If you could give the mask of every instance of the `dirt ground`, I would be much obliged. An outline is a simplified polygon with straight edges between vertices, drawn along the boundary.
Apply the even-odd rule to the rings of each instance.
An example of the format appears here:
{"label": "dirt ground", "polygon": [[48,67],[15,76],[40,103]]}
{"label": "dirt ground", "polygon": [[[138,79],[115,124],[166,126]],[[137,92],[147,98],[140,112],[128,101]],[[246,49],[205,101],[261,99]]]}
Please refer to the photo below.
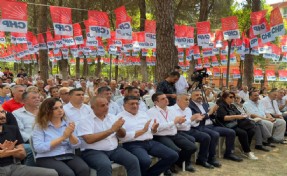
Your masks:
{"label": "dirt ground", "polygon": [[[287,145],[277,144],[275,148],[271,148],[271,152],[265,152],[253,149],[252,150],[259,159],[255,161],[246,159],[242,162],[235,162],[227,160],[220,158],[219,160],[222,164],[221,168],[210,169],[206,169],[203,167],[196,165],[193,160],[193,165],[196,169],[196,173],[185,172],[181,172],[176,176],[203,176],[207,175],[212,176],[287,176]],[[235,154],[241,155],[239,149],[236,149]]]}

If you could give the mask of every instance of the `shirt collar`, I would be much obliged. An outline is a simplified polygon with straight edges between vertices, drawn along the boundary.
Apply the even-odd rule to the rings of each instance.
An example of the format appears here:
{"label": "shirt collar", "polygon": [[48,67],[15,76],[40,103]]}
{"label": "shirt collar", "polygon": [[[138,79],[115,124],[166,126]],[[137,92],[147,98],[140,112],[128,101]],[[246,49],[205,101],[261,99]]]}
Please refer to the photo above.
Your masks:
{"label": "shirt collar", "polygon": [[[61,125],[60,127],[67,126],[67,122],[64,120],[62,120]],[[48,126],[52,126],[55,127],[51,122],[50,120],[48,123]]]}
{"label": "shirt collar", "polygon": [[203,102],[201,102],[199,103],[192,100],[197,106],[202,106],[203,104]]}
{"label": "shirt collar", "polygon": [[[64,106],[66,106],[70,109],[74,109],[72,108],[77,109],[79,108],[75,108],[71,103],[70,101],[69,103]],[[83,107],[83,103],[82,106],[81,105],[80,109]]]}

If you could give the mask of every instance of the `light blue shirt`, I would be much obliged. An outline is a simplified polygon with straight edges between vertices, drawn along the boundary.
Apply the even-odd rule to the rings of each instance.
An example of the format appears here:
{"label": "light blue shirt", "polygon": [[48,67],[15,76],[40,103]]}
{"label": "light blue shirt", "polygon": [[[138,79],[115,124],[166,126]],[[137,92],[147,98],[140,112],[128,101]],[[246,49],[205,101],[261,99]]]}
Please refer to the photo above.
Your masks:
{"label": "light blue shirt", "polygon": [[35,115],[25,109],[25,107],[23,107],[21,108],[16,110],[12,113],[16,119],[18,124],[19,129],[22,137],[25,143],[26,142],[27,142],[31,136],[32,134],[32,128],[35,122]]}
{"label": "light blue shirt", "polygon": [[60,127],[57,128],[50,122],[49,121],[47,129],[41,129],[37,124],[35,127],[32,134],[33,146],[36,153],[36,157],[35,158],[47,157],[51,157],[64,154],[73,153],[73,149],[78,148],[81,144],[80,140],[78,138],[78,143],[74,145],[70,143],[68,138],[64,140],[61,144],[55,147],[51,148],[51,141],[60,137],[64,134],[63,133],[68,125],[66,121],[63,120]]}
{"label": "light blue shirt", "polygon": [[249,114],[254,114],[264,118],[266,117],[265,110],[261,102],[257,101],[259,102],[256,102],[256,103],[250,100],[249,100],[243,104],[243,107],[245,111]]}

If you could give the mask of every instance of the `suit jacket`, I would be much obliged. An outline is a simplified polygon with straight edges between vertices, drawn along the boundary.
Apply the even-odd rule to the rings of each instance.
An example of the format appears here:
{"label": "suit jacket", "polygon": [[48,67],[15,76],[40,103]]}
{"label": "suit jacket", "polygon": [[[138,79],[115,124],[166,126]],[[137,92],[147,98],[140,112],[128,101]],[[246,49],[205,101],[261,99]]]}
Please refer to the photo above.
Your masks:
{"label": "suit jacket", "polygon": [[[200,120],[200,125],[198,126],[204,126],[205,124],[206,119],[210,119],[210,118],[207,113],[208,113],[209,109],[208,111],[209,106],[207,102],[206,104],[205,101],[202,105],[204,109],[206,112],[204,119],[201,121]],[[197,105],[192,101],[190,101],[189,108],[191,109],[192,113],[193,114],[194,114],[198,113],[203,114]]]}

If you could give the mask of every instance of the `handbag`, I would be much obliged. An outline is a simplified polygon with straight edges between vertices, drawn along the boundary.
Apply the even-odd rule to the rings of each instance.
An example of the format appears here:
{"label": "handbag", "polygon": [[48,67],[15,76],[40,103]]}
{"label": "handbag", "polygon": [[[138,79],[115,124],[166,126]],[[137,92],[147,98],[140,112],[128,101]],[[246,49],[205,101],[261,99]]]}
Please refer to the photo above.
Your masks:
{"label": "handbag", "polygon": [[248,119],[250,118],[244,118],[246,119],[242,119],[238,120],[238,127],[242,129],[247,130],[255,128],[256,124],[256,122],[252,120]]}
{"label": "handbag", "polygon": [[225,127],[230,128],[235,128],[239,125],[238,124],[237,120],[235,120],[225,123]]}

